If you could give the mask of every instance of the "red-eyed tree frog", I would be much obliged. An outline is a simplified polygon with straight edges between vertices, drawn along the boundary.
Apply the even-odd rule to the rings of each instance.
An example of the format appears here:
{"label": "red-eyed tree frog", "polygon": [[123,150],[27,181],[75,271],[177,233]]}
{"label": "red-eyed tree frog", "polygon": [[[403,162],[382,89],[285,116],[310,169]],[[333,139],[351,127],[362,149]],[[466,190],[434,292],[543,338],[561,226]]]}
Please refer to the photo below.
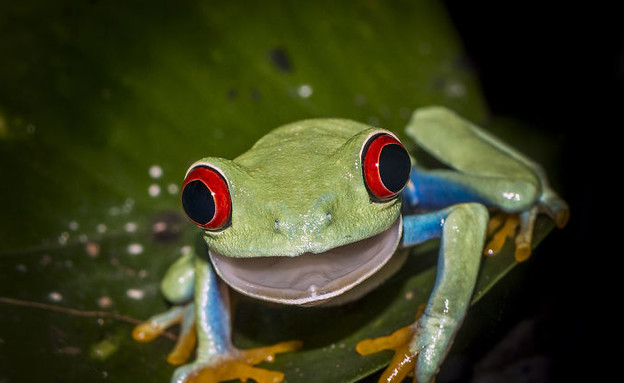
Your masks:
{"label": "red-eyed tree frog", "polygon": [[[253,350],[239,350],[232,344],[228,287],[253,298],[288,305],[330,305],[352,301],[372,290],[401,267],[408,253],[400,250],[437,237],[441,240],[435,285],[428,301],[413,323],[389,336],[361,341],[356,350],[364,355],[388,348],[395,350],[395,358],[381,379],[386,382],[399,382],[411,372],[419,383],[432,382],[468,310],[483,253],[495,253],[509,236],[515,234],[516,257],[520,262],[530,255],[533,227],[537,214],[544,211],[562,228],[570,216],[568,206],[550,187],[541,167],[473,124],[441,106],[415,110],[405,133],[427,152],[449,167],[441,170],[420,169],[398,138],[391,132],[344,119],[310,119],[281,126],[260,139],[250,150],[233,160],[208,157],[193,164],[185,175],[180,199],[187,217],[202,229],[205,245],[180,257],[165,274],[161,290],[174,307],[134,328],[135,340],[149,341],[174,323],[182,323],[179,341],[167,360],[175,364],[184,364],[197,344],[196,361],[177,368],[171,382],[217,382],[234,379],[252,379],[260,383],[280,382],[284,374],[253,366],[261,361],[273,358],[274,354],[298,349],[302,345],[295,340]],[[503,227],[486,245],[488,225]],[[506,219],[490,218],[490,212],[504,212]]]}

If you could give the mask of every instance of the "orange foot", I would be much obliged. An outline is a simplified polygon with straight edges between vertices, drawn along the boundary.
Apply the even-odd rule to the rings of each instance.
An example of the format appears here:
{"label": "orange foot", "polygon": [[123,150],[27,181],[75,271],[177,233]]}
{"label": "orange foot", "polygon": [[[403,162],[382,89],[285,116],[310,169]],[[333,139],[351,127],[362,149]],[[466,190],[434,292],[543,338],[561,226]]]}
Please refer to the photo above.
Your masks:
{"label": "orange foot", "polygon": [[[535,206],[528,210],[518,213],[511,213],[499,212],[490,218],[488,225],[487,235],[492,237],[484,249],[484,254],[489,256],[497,254],[501,250],[507,239],[515,237],[515,252],[514,254],[516,261],[521,262],[526,260],[530,257],[531,253],[533,230],[540,206]],[[557,227],[562,228],[567,224],[570,215],[569,210],[565,202],[557,199],[549,210],[547,206],[543,206],[548,214],[553,218]]]}
{"label": "orange foot", "polygon": [[[410,351],[410,343],[415,333],[414,323],[399,329],[390,335],[371,339],[366,339],[359,342],[356,346],[356,351],[361,355],[369,355],[384,350],[394,350],[395,354],[389,365],[385,370],[378,381],[380,383],[397,383],[401,382],[408,376],[413,375],[416,364],[417,354]],[[421,305],[416,315],[416,323],[424,311],[426,305]]]}
{"label": "orange foot", "polygon": [[181,331],[174,348],[167,358],[168,363],[175,365],[180,365],[186,362],[190,357],[195,347],[196,341],[196,332],[192,304],[185,306],[176,306],[164,313],[157,315],[146,321],[136,326],[133,331],[132,335],[135,340],[141,342],[148,342],[160,335],[168,328],[176,324],[182,323]]}
{"label": "orange foot", "polygon": [[[263,361],[273,361],[276,354],[298,350],[302,347],[302,343],[298,341],[288,341],[269,346],[245,350],[232,349],[229,353],[216,357],[213,362],[203,363],[197,362],[183,366],[178,369],[180,379],[174,380],[189,383],[214,383],[237,379],[244,382],[251,378],[259,383],[277,383],[282,381],[285,375],[281,372],[252,367]],[[134,339],[141,342],[148,342],[160,335],[168,328],[176,324],[181,324],[181,332],[173,351],[168,355],[167,360],[170,364],[180,365],[186,362],[190,357],[195,348],[197,338],[195,322],[193,312],[193,304],[183,306],[176,306],[166,312],[159,314],[140,324],[135,327],[132,334]]]}
{"label": "orange foot", "polygon": [[282,342],[274,345],[246,350],[234,350],[231,355],[226,355],[223,360],[213,365],[209,365],[204,367],[200,367],[194,372],[189,373],[188,377],[185,383],[214,383],[238,379],[245,382],[250,378],[259,383],[277,383],[282,381],[284,377],[284,373],[277,371],[271,371],[253,366],[263,361],[274,361],[275,354],[299,350],[302,346],[302,343],[298,341],[290,341],[288,342]]}
{"label": "orange foot", "polygon": [[494,215],[490,220],[488,224],[487,234],[491,237],[484,249],[484,254],[489,256],[496,255],[503,247],[508,238],[515,238],[515,250],[514,254],[516,261],[521,262],[527,260],[531,254],[531,249],[533,228],[537,212],[536,208],[532,210],[524,213],[508,213],[500,212]]}

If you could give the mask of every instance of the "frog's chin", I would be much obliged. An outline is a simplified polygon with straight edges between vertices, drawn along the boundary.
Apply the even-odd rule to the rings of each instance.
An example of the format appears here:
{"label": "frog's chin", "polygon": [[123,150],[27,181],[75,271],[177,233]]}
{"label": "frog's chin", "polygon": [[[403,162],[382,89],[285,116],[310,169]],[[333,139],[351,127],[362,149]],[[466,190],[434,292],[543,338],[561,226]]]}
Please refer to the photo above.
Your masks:
{"label": "frog's chin", "polygon": [[238,292],[258,299],[285,304],[304,305],[337,304],[356,299],[379,284],[400,267],[406,256],[393,256],[399,245],[402,233],[402,220],[400,216],[389,229],[369,238],[335,248],[323,253],[307,253],[294,257],[230,258],[210,250],[210,257],[217,273],[228,285]]}

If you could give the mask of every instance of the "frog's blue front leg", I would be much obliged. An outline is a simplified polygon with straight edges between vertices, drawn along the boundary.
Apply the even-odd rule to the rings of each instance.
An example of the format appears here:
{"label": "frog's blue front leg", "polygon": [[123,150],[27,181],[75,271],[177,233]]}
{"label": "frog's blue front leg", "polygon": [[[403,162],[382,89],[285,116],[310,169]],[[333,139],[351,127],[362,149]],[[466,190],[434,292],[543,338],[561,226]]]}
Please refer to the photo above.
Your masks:
{"label": "frog's blue front leg", "polygon": [[231,342],[231,328],[229,294],[227,287],[217,276],[207,258],[207,248],[202,238],[198,238],[196,246],[187,250],[168,270],[161,285],[165,297],[175,305],[167,312],[156,315],[136,327],[133,333],[134,338],[139,341],[150,341],[174,324],[181,323],[181,332],[175,348],[166,358],[169,363],[179,365],[186,362],[197,344],[196,361],[177,368],[172,379],[173,383],[191,382],[214,383],[238,379],[245,381],[252,379],[259,383],[272,383],[279,382],[284,378],[284,373],[253,367],[262,361],[272,360],[275,354],[295,350],[301,347],[301,343],[297,341],[284,342],[269,346],[240,351]]}
{"label": "frog's blue front leg", "polygon": [[273,360],[275,354],[295,350],[301,347],[301,343],[297,341],[284,342],[269,346],[246,350],[240,350],[231,344],[231,327],[229,297],[227,286],[217,277],[211,264],[205,255],[197,255],[195,259],[195,301],[197,336],[198,343],[196,360],[192,363],[181,367],[175,371],[172,382],[179,383],[190,383],[194,382],[213,383],[238,379],[245,381],[252,379],[259,383],[274,383],[282,381],[284,373],[262,369],[253,366],[263,361]]}
{"label": "frog's blue front leg", "polygon": [[220,282],[208,260],[201,256],[196,256],[194,260],[195,282],[195,313],[198,345],[196,362],[177,368],[172,381],[178,383],[186,381],[188,377],[220,356],[231,354],[234,350],[231,341],[231,325],[230,316],[229,297],[226,286]]}
{"label": "frog's blue front leg", "polygon": [[395,358],[380,380],[386,382],[399,382],[413,368],[418,383],[426,383],[432,381],[450,347],[469,306],[475,283],[477,278],[488,219],[488,211],[483,205],[476,203],[457,204],[440,211],[404,217],[403,246],[411,246],[433,238],[441,238],[441,243],[435,284],[425,309],[414,324],[399,330],[391,336],[361,342],[358,346],[358,353],[367,354],[386,348],[391,348],[396,351]]}

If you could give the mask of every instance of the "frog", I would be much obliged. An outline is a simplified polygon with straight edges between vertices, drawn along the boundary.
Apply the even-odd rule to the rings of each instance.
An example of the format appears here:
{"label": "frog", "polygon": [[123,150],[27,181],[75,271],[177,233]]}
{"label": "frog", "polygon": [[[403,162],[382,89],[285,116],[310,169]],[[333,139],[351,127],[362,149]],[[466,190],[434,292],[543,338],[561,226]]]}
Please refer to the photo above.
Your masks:
{"label": "frog", "polygon": [[[272,345],[244,350],[233,346],[230,292],[275,304],[305,306],[339,305],[355,301],[382,284],[402,267],[413,247],[433,239],[440,241],[435,282],[427,303],[415,308],[415,321],[387,335],[359,341],[355,350],[363,357],[389,348],[395,354],[379,382],[401,382],[407,375],[422,383],[433,381],[451,347],[469,308],[483,256],[496,254],[510,237],[515,239],[515,260],[523,262],[531,255],[534,227],[538,214],[546,214],[562,229],[569,219],[569,206],[550,186],[543,167],[480,127],[441,105],[416,108],[404,131],[418,148],[443,165],[438,168],[421,167],[394,132],[347,119],[333,118],[308,119],[281,126],[259,139],[249,150],[232,160],[209,156],[192,164],[185,175],[181,190],[181,205],[188,218],[202,230],[198,245],[188,248],[167,270],[160,287],[171,308],[134,327],[133,338],[145,342],[154,339],[174,324],[180,324],[180,335],[167,360],[177,366],[170,382],[217,382],[236,379],[268,383],[283,381],[284,373],[255,366],[262,361],[273,361],[277,354],[300,350],[302,343],[292,339]],[[187,362],[196,348],[195,361]]]}

